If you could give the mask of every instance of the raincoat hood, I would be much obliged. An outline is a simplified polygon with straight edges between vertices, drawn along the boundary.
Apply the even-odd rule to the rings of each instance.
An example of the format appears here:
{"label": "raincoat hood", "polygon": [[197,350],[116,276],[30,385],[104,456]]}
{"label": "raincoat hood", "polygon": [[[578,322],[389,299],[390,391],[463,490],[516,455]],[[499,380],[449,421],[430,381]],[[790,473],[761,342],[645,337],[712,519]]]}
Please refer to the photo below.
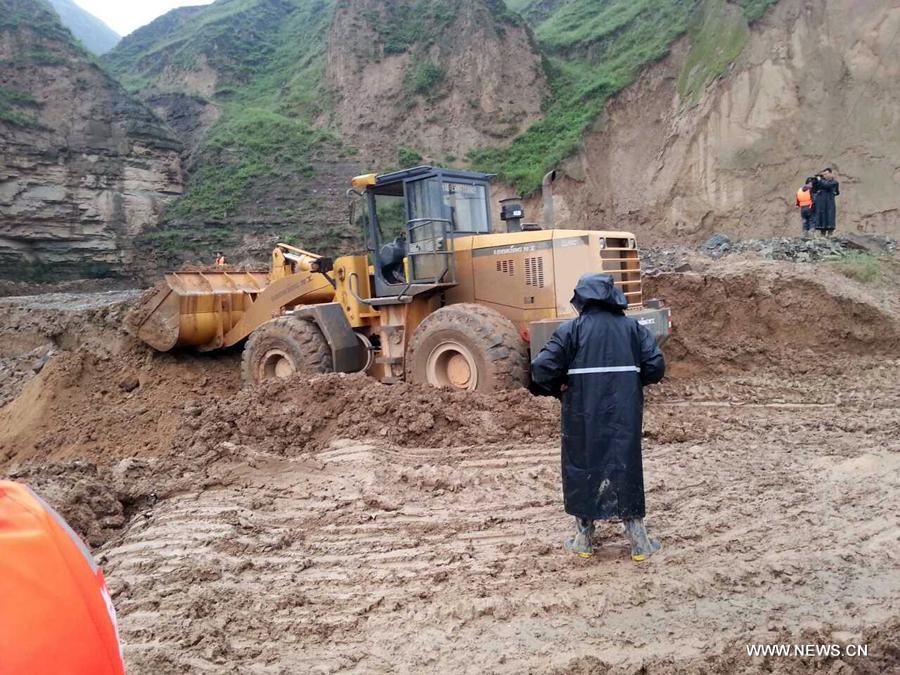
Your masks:
{"label": "raincoat hood", "polygon": [[571,303],[580,314],[590,305],[597,305],[608,309],[619,310],[627,310],[628,303],[622,290],[615,286],[613,277],[605,274],[593,273],[583,275],[577,283]]}

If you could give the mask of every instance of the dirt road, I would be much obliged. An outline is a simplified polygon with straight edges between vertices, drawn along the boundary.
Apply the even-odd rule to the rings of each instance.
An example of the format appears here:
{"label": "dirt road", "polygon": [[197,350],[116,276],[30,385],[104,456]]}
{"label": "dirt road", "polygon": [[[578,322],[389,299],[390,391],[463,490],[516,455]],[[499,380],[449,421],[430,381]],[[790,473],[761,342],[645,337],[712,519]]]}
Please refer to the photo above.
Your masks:
{"label": "dirt road", "polygon": [[[602,527],[600,553],[587,562],[563,555],[559,542],[571,525],[560,509],[556,443],[423,449],[340,441],[291,457],[239,449],[249,462],[235,463],[221,476],[226,485],[167,499],[130,525],[123,538],[101,550],[122,619],[127,660],[137,672],[530,672],[606,663],[632,670],[643,664],[655,672],[703,672],[706,658],[751,672],[761,665],[745,657],[744,643],[798,641],[803,630],[815,632],[819,642],[872,640],[870,659],[888,659],[889,634],[896,644],[900,606],[900,551],[896,504],[900,489],[900,394],[896,386],[899,363],[857,361],[848,372],[783,378],[770,374],[663,386],[650,403],[646,465],[651,526],[664,543],[664,552],[644,566],[632,564],[617,525]],[[791,668],[813,672],[822,665],[792,663]],[[879,647],[865,630],[881,631]]]}
{"label": "dirt road", "polygon": [[[588,561],[567,556],[560,545],[572,525],[560,508],[557,403],[518,392],[494,400],[334,376],[240,391],[234,353],[215,357],[153,355],[117,332],[118,300],[111,299],[80,325],[10,299],[1,335],[27,335],[0,355],[17,363],[34,348],[57,349],[42,369],[10,370],[2,382],[14,399],[0,410],[0,457],[7,473],[32,483],[90,540],[110,580],[130,673],[458,672],[671,673],[791,672],[882,673],[900,669],[900,356],[896,302],[889,289],[848,283],[812,268],[764,267],[656,279],[655,283],[682,309],[680,330],[668,347],[675,376],[649,392],[645,425],[645,462],[650,529],[663,541],[664,551],[643,565],[633,564],[617,523],[600,527],[598,554]],[[868,644],[866,658],[749,658],[745,645],[755,643]],[[819,320],[811,327],[785,321],[778,304]],[[690,321],[705,314],[715,330],[703,330]]]}

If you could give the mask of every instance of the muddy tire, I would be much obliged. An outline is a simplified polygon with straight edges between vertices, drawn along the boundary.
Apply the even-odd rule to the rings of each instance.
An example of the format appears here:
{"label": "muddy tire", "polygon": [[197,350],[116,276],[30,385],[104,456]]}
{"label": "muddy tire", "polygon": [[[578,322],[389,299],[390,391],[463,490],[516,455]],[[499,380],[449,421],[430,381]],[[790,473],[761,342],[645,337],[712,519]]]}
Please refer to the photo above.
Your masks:
{"label": "muddy tire", "polygon": [[318,374],[332,372],[333,368],[331,351],[324,336],[318,327],[312,321],[286,316],[268,321],[253,332],[245,344],[242,360],[242,376],[244,384],[258,384],[264,380],[286,378],[296,373]]}
{"label": "muddy tire", "polygon": [[494,310],[481,305],[464,303],[441,308],[426,318],[416,330],[407,349],[406,366],[407,381],[445,388],[483,392],[510,390],[527,386],[528,368],[527,348],[512,322]]}

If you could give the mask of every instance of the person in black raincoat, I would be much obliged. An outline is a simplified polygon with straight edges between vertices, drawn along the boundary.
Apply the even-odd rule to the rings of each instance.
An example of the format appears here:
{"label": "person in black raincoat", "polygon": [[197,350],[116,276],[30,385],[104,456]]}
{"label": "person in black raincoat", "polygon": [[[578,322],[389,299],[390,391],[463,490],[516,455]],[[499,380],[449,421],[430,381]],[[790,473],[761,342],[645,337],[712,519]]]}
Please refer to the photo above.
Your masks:
{"label": "person in black raincoat", "polygon": [[531,364],[532,389],[535,393],[559,396],[562,400],[562,482],[566,512],[576,517],[576,535],[566,542],[566,548],[585,558],[593,554],[594,520],[621,519],[631,541],[633,559],[639,562],[658,550],[660,544],[649,539],[643,524],[645,509],[641,446],[643,403],[643,386],[659,382],[665,373],[664,357],[652,334],[635,320],[626,316],[627,300],[610,275],[596,274],[583,275],[575,288],[572,304],[579,313],[579,317],[560,326]]}
{"label": "person in black raincoat", "polygon": [[815,207],[814,215],[815,221],[815,229],[827,237],[831,236],[836,228],[836,208],[835,197],[840,194],[839,183],[835,178],[832,169],[829,167],[817,176],[813,186],[813,196]]}

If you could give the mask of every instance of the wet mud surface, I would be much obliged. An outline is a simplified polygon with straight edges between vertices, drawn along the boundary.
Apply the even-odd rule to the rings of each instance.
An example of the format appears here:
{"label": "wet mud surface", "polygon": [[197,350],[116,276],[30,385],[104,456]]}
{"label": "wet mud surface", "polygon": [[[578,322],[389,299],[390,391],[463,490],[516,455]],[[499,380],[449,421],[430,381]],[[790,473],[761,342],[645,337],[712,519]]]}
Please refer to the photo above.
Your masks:
{"label": "wet mud surface", "polygon": [[[559,498],[558,403],[519,391],[492,398],[381,384],[357,377],[300,378],[255,389],[240,388],[237,353],[158,355],[143,347],[121,330],[121,319],[139,294],[6,298],[1,326],[0,380],[0,459],[5,474],[32,484],[85,536],[106,571],[116,605],[129,673],[457,672],[654,673],[884,673],[900,669],[900,523],[900,372],[895,291],[841,281],[829,273],[766,262],[766,266],[660,276],[654,283],[680,313],[667,351],[674,376],[648,391],[644,439],[649,529],[664,543],[662,552],[644,564],[632,563],[618,523],[600,525],[593,559],[565,555],[561,543],[572,527]],[[748,658],[746,643],[868,643],[868,658]],[[784,310],[821,318],[809,328],[783,320]],[[47,357],[39,369],[30,367],[36,349]]]}

